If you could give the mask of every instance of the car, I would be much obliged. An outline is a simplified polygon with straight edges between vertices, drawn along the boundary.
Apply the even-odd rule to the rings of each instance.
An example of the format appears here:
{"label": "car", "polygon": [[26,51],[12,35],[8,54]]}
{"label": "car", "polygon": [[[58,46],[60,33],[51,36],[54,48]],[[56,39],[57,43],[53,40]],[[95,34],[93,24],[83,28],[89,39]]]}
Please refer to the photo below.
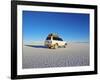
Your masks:
{"label": "car", "polygon": [[48,35],[45,41],[45,43],[44,43],[46,47],[55,49],[59,47],[63,47],[66,48],[67,44],[65,40],[64,42],[62,38],[61,38],[56,34],[51,33],[51,34]]}

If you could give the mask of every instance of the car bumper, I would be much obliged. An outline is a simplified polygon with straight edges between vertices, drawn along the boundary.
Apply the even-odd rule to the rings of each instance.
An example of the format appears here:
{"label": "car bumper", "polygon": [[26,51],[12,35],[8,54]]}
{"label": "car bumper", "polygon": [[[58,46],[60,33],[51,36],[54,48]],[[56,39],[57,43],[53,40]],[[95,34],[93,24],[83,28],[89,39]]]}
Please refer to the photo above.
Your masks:
{"label": "car bumper", "polygon": [[48,47],[52,47],[54,45],[50,43],[45,43],[44,45]]}

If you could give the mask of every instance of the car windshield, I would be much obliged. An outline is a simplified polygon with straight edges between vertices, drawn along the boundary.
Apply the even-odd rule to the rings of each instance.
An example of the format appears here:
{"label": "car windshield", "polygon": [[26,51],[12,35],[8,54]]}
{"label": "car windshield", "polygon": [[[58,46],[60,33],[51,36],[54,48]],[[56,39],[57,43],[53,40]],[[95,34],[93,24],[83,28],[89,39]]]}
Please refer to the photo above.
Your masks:
{"label": "car windshield", "polygon": [[51,37],[47,37],[46,40],[51,40]]}

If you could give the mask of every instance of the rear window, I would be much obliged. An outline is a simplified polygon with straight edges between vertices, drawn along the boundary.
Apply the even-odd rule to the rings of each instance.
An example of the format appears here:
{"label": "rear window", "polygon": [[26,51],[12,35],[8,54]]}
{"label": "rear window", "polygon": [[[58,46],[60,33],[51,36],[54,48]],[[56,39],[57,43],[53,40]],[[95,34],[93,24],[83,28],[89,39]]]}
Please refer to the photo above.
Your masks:
{"label": "rear window", "polygon": [[46,40],[51,40],[51,37],[47,37]]}

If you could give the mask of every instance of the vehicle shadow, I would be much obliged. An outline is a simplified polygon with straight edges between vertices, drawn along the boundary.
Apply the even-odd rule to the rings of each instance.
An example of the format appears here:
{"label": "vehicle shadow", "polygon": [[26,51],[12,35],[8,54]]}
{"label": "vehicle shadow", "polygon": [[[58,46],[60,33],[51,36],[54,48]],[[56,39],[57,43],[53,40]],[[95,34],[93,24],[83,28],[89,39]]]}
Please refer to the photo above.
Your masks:
{"label": "vehicle shadow", "polygon": [[48,48],[46,46],[40,45],[25,45],[25,46],[37,48]]}

